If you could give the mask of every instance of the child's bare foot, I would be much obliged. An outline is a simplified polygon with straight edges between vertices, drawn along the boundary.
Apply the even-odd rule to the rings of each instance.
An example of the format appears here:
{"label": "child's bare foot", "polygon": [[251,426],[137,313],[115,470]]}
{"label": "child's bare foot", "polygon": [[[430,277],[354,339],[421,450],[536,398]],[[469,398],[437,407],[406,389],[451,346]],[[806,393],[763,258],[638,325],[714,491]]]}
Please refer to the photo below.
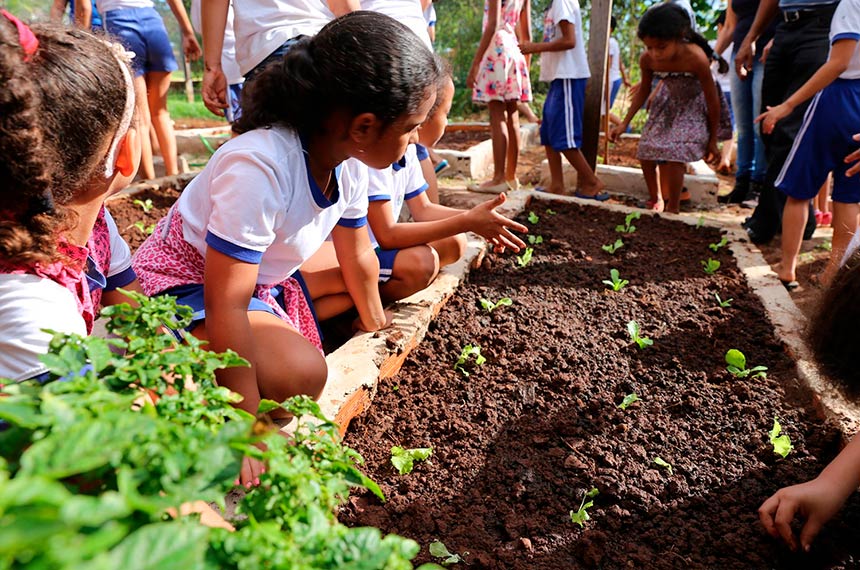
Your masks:
{"label": "child's bare foot", "polygon": [[655,200],[647,200],[646,203],[646,209],[657,212],[663,212],[665,207],[665,202],[662,200],[653,201]]}
{"label": "child's bare foot", "polygon": [[508,184],[504,179],[500,180],[492,179],[479,184],[475,183],[466,186],[468,190],[476,192],[491,193],[500,193],[508,191]]}
{"label": "child's bare foot", "polygon": [[576,193],[579,197],[593,198],[603,193],[605,189],[605,185],[602,181],[595,177],[593,182],[589,183],[582,183]]}
{"label": "child's bare foot", "polygon": [[775,273],[780,281],[787,290],[791,291],[798,288],[799,284],[796,280],[796,275],[784,267],[782,263],[778,263],[774,268]]}
{"label": "child's bare foot", "polygon": [[570,193],[562,186],[557,186],[552,185],[548,186],[539,186],[535,187],[535,191],[550,193],[560,195],[567,195]]}

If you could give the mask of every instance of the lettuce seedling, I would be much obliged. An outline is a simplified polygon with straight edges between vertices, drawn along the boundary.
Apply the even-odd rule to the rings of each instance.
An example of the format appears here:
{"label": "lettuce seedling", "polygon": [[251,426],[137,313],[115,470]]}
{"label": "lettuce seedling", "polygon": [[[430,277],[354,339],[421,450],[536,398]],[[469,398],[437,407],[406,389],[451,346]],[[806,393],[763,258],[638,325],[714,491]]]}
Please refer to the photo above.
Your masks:
{"label": "lettuce seedling", "polygon": [[832,244],[831,240],[826,240],[821,243],[815,246],[815,249],[820,250],[831,252],[832,250]]}
{"label": "lettuce seedling", "polygon": [[769,433],[770,442],[773,446],[774,453],[784,458],[790,453],[793,449],[789,436],[780,434],[782,430],[781,426],[776,417],[775,416],[773,428]]}
{"label": "lettuce seedling", "polygon": [[748,369],[746,367],[746,359],[744,354],[740,351],[736,349],[729,349],[724,357],[727,364],[727,369],[731,374],[737,378],[755,378],[759,377],[766,378],[766,372],[768,368],[764,366],[758,366]]}
{"label": "lettuce seedling", "polygon": [[723,247],[727,245],[728,243],[727,237],[723,236],[719,243],[712,243],[708,246],[712,251],[716,253],[717,252]]}
{"label": "lettuce seedling", "polygon": [[471,356],[475,356],[474,366],[480,366],[486,362],[486,358],[481,353],[481,348],[477,345],[467,344],[462,350],[460,355],[454,367],[455,370],[459,370],[464,376],[468,377],[470,373],[466,370],[465,366],[468,360]]}
{"label": "lettuce seedling", "polygon": [[530,211],[527,218],[530,224],[537,224],[539,220],[539,216],[532,211]]}
{"label": "lettuce seedling", "polygon": [[731,306],[731,302],[733,301],[733,297],[726,300],[725,301],[721,299],[718,293],[715,293],[714,295],[717,301],[719,306],[722,308],[727,308]]}
{"label": "lettuce seedling", "polygon": [[497,308],[501,306],[511,306],[513,302],[509,297],[503,297],[494,303],[488,299],[482,298],[480,299],[480,303],[483,309],[490,313]]}
{"label": "lettuce seedling", "polygon": [[673,474],[673,469],[672,465],[667,462],[659,457],[655,457],[653,461],[655,464],[667,470],[670,476],[674,475]]}
{"label": "lettuce seedling", "polygon": [[423,461],[429,458],[432,454],[432,448],[420,448],[406,449],[395,445],[391,449],[391,462],[401,476],[409,473],[413,470],[415,461]]}
{"label": "lettuce seedling", "polygon": [[144,213],[149,213],[153,209],[154,205],[151,199],[142,200],[138,199],[134,199],[132,203],[138,206],[142,209]]}
{"label": "lettuce seedling", "polygon": [[609,244],[601,246],[602,250],[610,254],[614,254],[617,250],[624,246],[623,240],[619,238],[613,244]]}
{"label": "lettuce seedling", "polygon": [[633,393],[626,395],[622,401],[617,407],[623,410],[625,410],[632,404],[640,400],[640,399],[636,393]]}
{"label": "lettuce seedling", "polygon": [[[465,562],[464,558],[457,554],[451,553],[441,541],[435,541],[429,545],[429,551],[432,556],[438,558],[445,558],[442,562],[443,565],[458,564],[456,563]],[[464,551],[463,556],[470,554]]]}
{"label": "lettuce seedling", "polygon": [[592,499],[599,494],[598,488],[593,488],[585,494],[578,510],[576,511],[571,510],[570,515],[572,522],[578,524],[581,528],[584,527],[584,523],[590,519],[587,509],[593,507],[593,503]]}
{"label": "lettuce seedling", "polygon": [[522,255],[516,256],[516,260],[519,267],[524,267],[528,265],[532,259],[533,255],[533,248],[527,247]]}
{"label": "lettuce seedling", "polygon": [[557,212],[553,210],[548,208],[547,210],[546,208],[546,214],[551,215],[556,215],[557,213]]}
{"label": "lettuce seedling", "polygon": [[602,282],[610,287],[614,291],[619,291],[627,285],[629,281],[625,279],[620,279],[620,275],[618,270],[613,267],[610,271],[610,276],[611,280],[603,280]]}
{"label": "lettuce seedling", "polygon": [[540,235],[534,236],[536,235],[529,235],[527,239],[528,239],[528,241],[531,245],[535,245],[542,244],[544,240],[542,236]]}
{"label": "lettuce seedling", "polygon": [[154,232],[155,226],[154,224],[146,225],[141,221],[138,221],[133,224],[133,226],[145,235],[149,236]]}
{"label": "lettuce seedling", "polygon": [[697,221],[696,225],[696,229],[699,229],[704,226],[705,220],[704,216],[700,215]]}
{"label": "lettuce seedling", "polygon": [[636,226],[632,225],[632,221],[640,219],[641,215],[640,212],[630,212],[625,218],[625,223],[622,225],[617,225],[615,229],[616,232],[630,234],[634,233],[636,230]]}
{"label": "lettuce seedling", "polygon": [[640,349],[644,349],[649,346],[653,345],[653,341],[649,338],[640,336],[640,326],[636,321],[632,320],[627,323],[627,329],[632,341],[638,345]]}
{"label": "lettuce seedling", "polygon": [[717,271],[721,265],[720,261],[710,258],[706,261],[702,260],[701,263],[702,263],[704,272],[709,275],[713,275]]}

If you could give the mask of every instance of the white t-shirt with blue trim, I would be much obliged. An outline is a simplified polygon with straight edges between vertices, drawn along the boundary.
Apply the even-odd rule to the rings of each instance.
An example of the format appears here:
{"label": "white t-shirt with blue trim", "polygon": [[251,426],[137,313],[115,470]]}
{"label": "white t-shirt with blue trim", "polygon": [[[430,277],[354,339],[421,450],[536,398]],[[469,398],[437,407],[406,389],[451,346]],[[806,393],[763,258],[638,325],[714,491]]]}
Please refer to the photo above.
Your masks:
{"label": "white t-shirt with blue trim", "polygon": [[183,237],[204,256],[208,246],[243,262],[259,264],[257,284],[277,284],[288,277],[316,252],[336,225],[358,228],[367,224],[367,167],[362,164],[349,168],[340,165],[334,170],[337,187],[330,201],[311,177],[305,151],[298,135],[286,128],[254,129],[229,141],[213,155],[206,167],[182,192],[175,206],[183,218]]}
{"label": "white t-shirt with blue trim", "polygon": [[[429,187],[424,178],[420,163],[416,153],[416,148],[415,144],[410,144],[403,158],[393,165],[381,170],[368,168],[368,201],[388,201],[391,206],[394,221],[399,219],[404,202],[417,196],[426,191]],[[362,164],[355,159],[351,159],[347,161],[349,169]],[[370,228],[369,229],[372,244],[377,247],[378,243]]]}
{"label": "white t-shirt with blue trim", "polygon": [[[845,39],[860,40],[860,0],[840,0],[831,22],[830,35],[830,41],[831,45],[838,40]],[[858,41],[847,68],[839,77],[845,79],[860,79],[860,41]]]}
{"label": "white t-shirt with blue trim", "polygon": [[582,29],[582,18],[578,0],[553,0],[546,12],[544,19],[544,42],[553,41],[563,36],[558,23],[568,21],[573,25],[574,29],[576,44],[573,49],[541,53],[540,66],[540,81],[551,82],[556,79],[576,79],[589,78],[590,74],[586,52],[586,43]]}
{"label": "white t-shirt with blue trim", "polygon": [[421,6],[420,0],[361,0],[360,5],[362,10],[377,12],[393,18],[410,28],[422,41],[428,48],[432,50],[432,44],[427,30],[428,24],[425,19],[424,12]]}

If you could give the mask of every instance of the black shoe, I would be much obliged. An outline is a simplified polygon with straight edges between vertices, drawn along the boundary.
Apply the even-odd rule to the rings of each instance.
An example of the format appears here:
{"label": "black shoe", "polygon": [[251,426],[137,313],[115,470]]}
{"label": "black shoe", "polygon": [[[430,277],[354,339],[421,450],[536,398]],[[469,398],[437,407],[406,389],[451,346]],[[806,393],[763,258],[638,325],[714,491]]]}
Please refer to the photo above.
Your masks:
{"label": "black shoe", "polygon": [[742,176],[737,178],[733,190],[728,194],[717,198],[719,203],[729,203],[738,204],[744,201],[747,197],[750,191],[751,183],[749,176]]}
{"label": "black shoe", "polygon": [[759,198],[763,184],[757,181],[751,181],[750,184],[749,191],[745,199],[741,201],[741,206],[750,209],[755,209],[758,204]]}
{"label": "black shoe", "polygon": [[774,232],[765,232],[758,228],[754,222],[752,223],[747,223],[744,227],[751,242],[757,245],[764,245],[770,242],[774,238],[775,234]]}

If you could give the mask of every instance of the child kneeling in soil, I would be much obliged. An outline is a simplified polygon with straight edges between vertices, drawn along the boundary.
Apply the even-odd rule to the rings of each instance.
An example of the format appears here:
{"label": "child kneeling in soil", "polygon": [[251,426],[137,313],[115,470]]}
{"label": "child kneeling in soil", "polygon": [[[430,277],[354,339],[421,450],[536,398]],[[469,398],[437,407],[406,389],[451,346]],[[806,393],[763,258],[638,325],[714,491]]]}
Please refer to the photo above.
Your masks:
{"label": "child kneeling in soil", "polygon": [[[814,480],[781,489],[762,504],[758,511],[760,519],[768,533],[776,538],[782,538],[792,550],[797,550],[797,538],[803,551],[809,551],[812,543],[824,524],[836,514],[849,496],[860,487],[860,437],[856,436]],[[860,320],[860,249],[860,239],[855,238],[848,249],[848,253],[830,288],[826,291],[817,311],[810,321],[808,341],[815,358],[830,377],[840,383],[851,396],[860,395],[860,368],[856,366],[857,324]],[[791,526],[796,515],[802,516],[805,520],[798,538],[794,534]]]}
{"label": "child kneeling in soil", "polygon": [[[387,326],[390,317],[384,312],[377,287],[378,265],[366,228],[366,168],[344,168],[341,163],[351,156],[374,168],[384,168],[403,155],[432,106],[442,69],[439,61],[403,24],[375,12],[354,12],[330,22],[317,35],[299,40],[281,59],[265,68],[243,91],[243,114],[233,127],[239,135],[220,147],[135,255],[135,267],[147,294],[170,294],[196,311],[191,333],[208,341],[214,351],[233,349],[252,365],[218,371],[218,382],[243,396],[239,407],[256,414],[261,398],[282,401],[299,393],[319,398],[328,374],[317,324],[298,268],[331,236],[343,273],[346,291],[358,308],[360,329],[374,331]],[[253,484],[263,466],[246,457],[241,472],[241,484]]]}
{"label": "child kneeling in soil", "polygon": [[135,101],[128,55],[120,46],[98,39],[89,32],[43,23],[31,28],[4,10],[0,16],[0,179],[4,190],[0,194],[0,377],[19,381],[45,377],[47,371],[39,356],[47,353],[51,336],[44,328],[61,333],[90,334],[99,307],[127,300],[116,288],[138,289],[129,249],[103,205],[105,198],[128,184],[135,175],[140,158],[140,134],[132,121]]}

